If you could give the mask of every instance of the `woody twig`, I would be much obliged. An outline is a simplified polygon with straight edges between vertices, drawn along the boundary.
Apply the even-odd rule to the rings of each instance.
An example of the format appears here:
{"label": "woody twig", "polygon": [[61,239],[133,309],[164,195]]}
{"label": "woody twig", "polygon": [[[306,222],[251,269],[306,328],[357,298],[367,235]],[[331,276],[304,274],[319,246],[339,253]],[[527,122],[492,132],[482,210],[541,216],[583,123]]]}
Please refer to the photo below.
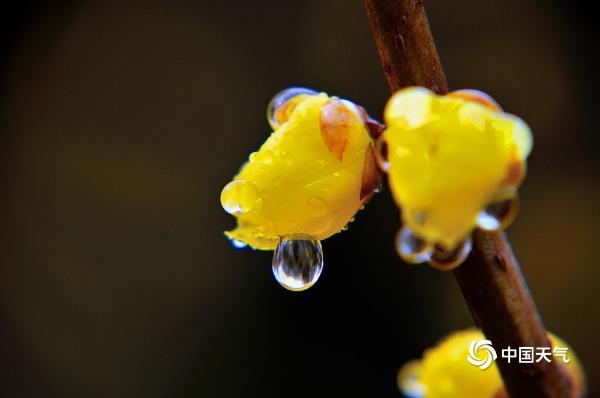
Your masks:
{"label": "woody twig", "polygon": [[[473,237],[473,249],[468,259],[453,272],[476,324],[495,345],[502,347],[551,347],[544,326],[505,233],[492,233],[476,230]],[[439,94],[444,94],[448,91],[446,82],[428,24],[423,4],[421,0],[365,0],[365,6],[388,84],[392,92],[407,86],[424,86]],[[507,391],[511,397],[571,397],[570,380],[555,361],[549,363],[545,361],[519,366],[502,361],[497,361]]]}

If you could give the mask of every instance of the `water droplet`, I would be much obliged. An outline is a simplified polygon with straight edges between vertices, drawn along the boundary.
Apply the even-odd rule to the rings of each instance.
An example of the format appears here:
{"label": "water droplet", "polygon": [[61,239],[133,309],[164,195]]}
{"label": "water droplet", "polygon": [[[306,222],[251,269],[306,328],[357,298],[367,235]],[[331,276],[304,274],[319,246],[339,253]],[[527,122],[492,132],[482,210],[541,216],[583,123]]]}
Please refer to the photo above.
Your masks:
{"label": "water droplet", "polygon": [[364,118],[363,117],[362,113],[357,105],[351,101],[344,99],[339,100],[344,104],[344,106],[352,111],[357,117],[358,118],[362,120]]}
{"label": "water droplet", "polygon": [[336,171],[336,172],[333,173],[334,178],[335,177],[339,177],[341,174],[341,173]]}
{"label": "water droplet", "polygon": [[265,164],[269,164],[273,162],[274,158],[274,156],[272,152],[268,151],[264,151],[261,156],[260,161]]}
{"label": "water droplet", "polygon": [[484,106],[493,111],[501,113],[502,109],[498,103],[489,95],[479,90],[471,89],[462,89],[460,90],[454,91],[448,94],[448,96],[462,98],[463,100],[470,101],[477,103]]}
{"label": "water droplet", "polygon": [[481,211],[477,218],[477,225],[480,229],[488,231],[496,231],[504,229],[510,225],[516,216],[518,209],[518,197],[516,196],[511,198],[489,204],[483,211]]}
{"label": "water droplet", "polygon": [[300,291],[305,290],[312,286],[318,280],[323,268],[323,256],[322,247],[320,241],[302,240],[288,240],[282,239],[279,243],[274,253],[272,265],[272,270],[276,280],[285,288],[292,291]]}
{"label": "water droplet", "polygon": [[383,135],[375,142],[375,156],[376,162],[380,170],[386,173],[389,171],[390,165],[388,158],[388,146],[384,139]]}
{"label": "water droplet", "polygon": [[320,197],[315,196],[310,198],[308,203],[309,205],[310,212],[315,216],[321,216],[325,215],[328,211],[329,208],[326,200]]}
{"label": "water droplet", "polygon": [[273,129],[277,129],[285,120],[288,116],[285,108],[283,108],[288,102],[295,97],[302,95],[314,95],[319,94],[315,91],[307,88],[299,87],[291,87],[276,94],[270,102],[267,108],[267,118],[270,125]]}
{"label": "water droplet", "polygon": [[463,263],[471,251],[472,247],[472,239],[469,237],[462,242],[455,248],[451,250],[445,250],[444,248],[436,246],[429,263],[433,268],[446,271],[451,270]]}
{"label": "water droplet", "polygon": [[269,164],[274,160],[274,156],[273,153],[267,150],[265,150],[258,152],[254,152],[250,155],[249,160],[254,163],[257,162],[265,164]]}
{"label": "water droplet", "polygon": [[396,250],[400,257],[406,262],[413,264],[418,264],[426,262],[430,260],[433,252],[433,246],[422,239],[413,234],[412,230],[407,227],[402,227],[396,235]]}
{"label": "water droplet", "polygon": [[234,180],[226,185],[223,189],[220,197],[222,206],[227,213],[234,215],[246,213],[252,209],[257,201],[258,197],[258,193],[255,186],[251,182],[244,180]]}
{"label": "water droplet", "polygon": [[418,224],[423,225],[425,222],[427,218],[427,213],[424,211],[418,211],[420,212],[416,212],[414,219]]}
{"label": "water droplet", "polygon": [[421,360],[412,360],[402,366],[398,374],[397,379],[398,386],[402,393],[408,398],[421,398],[425,396],[425,387],[420,383]]}
{"label": "water droplet", "polygon": [[245,242],[239,240],[233,239],[231,239],[231,243],[234,247],[238,249],[242,249],[248,246],[247,245]]}
{"label": "water droplet", "polygon": [[330,227],[333,220],[333,215],[330,210],[329,206],[326,200],[320,197],[314,196],[309,199],[308,204],[308,208],[312,218],[310,222],[313,229],[314,233],[323,233]]}

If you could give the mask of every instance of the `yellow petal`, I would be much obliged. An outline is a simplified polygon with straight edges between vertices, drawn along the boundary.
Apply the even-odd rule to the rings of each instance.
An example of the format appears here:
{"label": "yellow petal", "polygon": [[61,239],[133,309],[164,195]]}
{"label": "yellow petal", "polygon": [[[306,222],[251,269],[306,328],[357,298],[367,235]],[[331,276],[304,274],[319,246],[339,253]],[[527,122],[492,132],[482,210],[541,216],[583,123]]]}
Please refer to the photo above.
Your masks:
{"label": "yellow petal", "polygon": [[465,238],[475,226],[477,216],[484,207],[509,191],[513,192],[521,182],[524,174],[526,158],[531,149],[532,141],[531,132],[525,123],[515,116],[501,112],[492,99],[480,97],[472,92],[461,92],[438,96],[423,88],[414,87],[399,91],[389,101],[385,110],[386,129],[383,136],[388,148],[389,170],[389,182],[394,199],[402,210],[403,222],[418,235],[431,243],[439,244],[448,249],[453,248]]}
{"label": "yellow petal", "polygon": [[224,209],[235,216],[238,224],[237,228],[225,233],[228,237],[245,243],[257,249],[273,250],[281,238],[322,240],[338,232],[345,227],[361,206],[361,191],[365,167],[374,164],[365,160],[372,142],[357,108],[351,103],[322,94],[316,95],[305,95],[294,99],[291,106],[285,106],[278,121],[282,122],[257,152],[253,153],[241,170],[223,190],[221,200]]}

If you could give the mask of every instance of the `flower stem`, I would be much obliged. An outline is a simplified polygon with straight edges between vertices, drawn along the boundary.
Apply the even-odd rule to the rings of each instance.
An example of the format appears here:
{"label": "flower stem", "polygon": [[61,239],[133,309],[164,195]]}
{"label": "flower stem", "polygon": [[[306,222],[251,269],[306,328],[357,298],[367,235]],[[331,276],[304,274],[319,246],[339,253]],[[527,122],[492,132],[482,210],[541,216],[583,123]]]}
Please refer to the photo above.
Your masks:
{"label": "flower stem", "polygon": [[[490,233],[478,230],[473,235],[473,251],[467,260],[453,272],[476,323],[497,349],[525,347],[551,347],[545,329],[505,233]],[[439,94],[448,93],[447,85],[428,24],[422,0],[365,0],[365,6],[388,84],[392,93],[405,86],[424,86]],[[549,363],[543,360],[532,364],[509,363],[501,359],[497,363],[507,391],[513,397],[571,397],[571,382],[556,360]]]}

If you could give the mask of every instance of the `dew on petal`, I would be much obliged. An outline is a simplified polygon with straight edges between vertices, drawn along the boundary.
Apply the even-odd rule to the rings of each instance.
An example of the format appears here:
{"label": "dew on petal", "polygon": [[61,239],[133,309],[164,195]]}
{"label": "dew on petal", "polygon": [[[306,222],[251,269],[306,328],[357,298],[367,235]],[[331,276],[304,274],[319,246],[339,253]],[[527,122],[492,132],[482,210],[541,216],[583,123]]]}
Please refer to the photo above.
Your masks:
{"label": "dew on petal", "polygon": [[316,216],[321,216],[325,215],[328,211],[329,207],[326,200],[322,198],[317,196],[314,196],[310,198],[308,203],[311,214],[315,215]]}
{"label": "dew on petal", "polygon": [[224,210],[230,214],[235,215],[247,213],[253,208],[258,198],[258,193],[256,187],[251,182],[244,180],[234,180],[226,185],[221,192],[221,203]]}
{"label": "dew on petal", "polygon": [[269,164],[273,162],[274,158],[274,156],[272,152],[268,151],[264,151],[261,156],[260,161],[264,164]]}
{"label": "dew on petal", "polygon": [[333,215],[331,212],[330,207],[326,200],[320,197],[314,196],[309,199],[308,204],[308,208],[310,213],[312,217],[311,223],[315,229],[315,233],[320,233],[329,229],[333,221]]}
{"label": "dew on petal", "polygon": [[449,97],[454,97],[461,98],[468,101],[472,101],[484,106],[493,111],[501,113],[502,109],[498,103],[489,95],[479,90],[471,89],[463,89],[461,90],[454,91],[448,94]]}
{"label": "dew on petal", "polygon": [[299,87],[291,87],[276,94],[270,102],[267,108],[267,118],[270,125],[273,129],[276,129],[287,120],[293,109],[298,103],[292,100],[302,95],[318,95],[316,91],[307,88]]}
{"label": "dew on petal", "polygon": [[269,164],[273,162],[274,158],[274,157],[273,153],[267,150],[263,150],[259,152],[254,152],[251,154],[249,158],[250,162],[256,163]]}

